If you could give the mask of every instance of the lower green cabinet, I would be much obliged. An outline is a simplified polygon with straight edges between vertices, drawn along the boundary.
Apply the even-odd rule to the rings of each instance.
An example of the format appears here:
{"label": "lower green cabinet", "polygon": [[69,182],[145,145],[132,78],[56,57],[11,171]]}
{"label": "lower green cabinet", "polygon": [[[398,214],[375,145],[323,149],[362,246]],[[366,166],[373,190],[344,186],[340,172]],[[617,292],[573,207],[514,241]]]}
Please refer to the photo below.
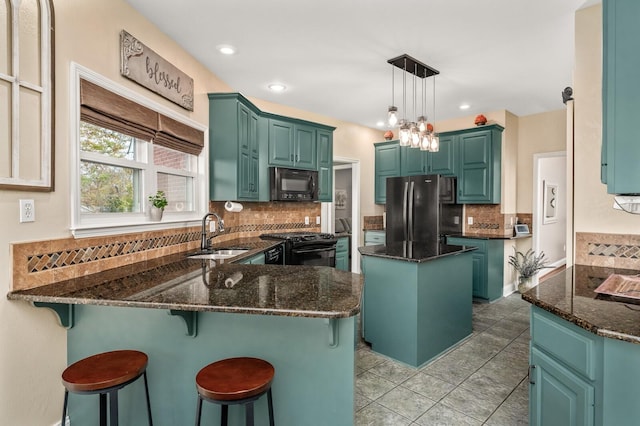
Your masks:
{"label": "lower green cabinet", "polygon": [[447,237],[447,243],[451,245],[469,246],[478,248],[472,253],[473,265],[473,297],[488,301],[495,301],[503,296],[504,266],[504,240],[500,239],[493,240],[489,239],[480,239],[460,237]]}
{"label": "lower green cabinet", "polygon": [[386,242],[386,234],[384,230],[364,230],[364,246],[375,245],[384,245]]}
{"label": "lower green cabinet", "polygon": [[349,237],[340,237],[337,242],[336,247],[335,268],[341,270],[346,271],[350,271],[349,252]]}

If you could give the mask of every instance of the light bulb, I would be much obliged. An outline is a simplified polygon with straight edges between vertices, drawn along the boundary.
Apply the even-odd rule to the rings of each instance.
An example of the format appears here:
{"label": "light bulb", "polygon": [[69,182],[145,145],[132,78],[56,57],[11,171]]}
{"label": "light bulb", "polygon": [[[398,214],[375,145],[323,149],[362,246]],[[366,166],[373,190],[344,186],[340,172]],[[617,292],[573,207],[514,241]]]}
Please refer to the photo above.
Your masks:
{"label": "light bulb", "polygon": [[426,130],[426,123],[427,125],[426,117],[424,116],[420,116],[418,119],[418,127],[419,131],[424,133]]}
{"label": "light bulb", "polygon": [[430,139],[429,134],[425,133],[424,132],[421,136],[420,145],[420,150],[423,151],[429,151],[430,147]]}
{"label": "light bulb", "polygon": [[434,134],[431,139],[431,152],[438,152],[439,150],[439,138],[438,136]]}
{"label": "light bulb", "polygon": [[411,147],[414,148],[419,148],[420,146],[420,134],[417,127],[414,122],[411,127]]}
{"label": "light bulb", "polygon": [[393,106],[390,106],[388,110],[388,122],[391,127],[393,127],[398,123],[397,112],[397,107]]}
{"label": "light bulb", "polygon": [[409,146],[411,137],[410,132],[410,128],[408,124],[407,123],[403,123],[400,128],[399,135],[399,141],[400,139],[399,145],[402,146]]}

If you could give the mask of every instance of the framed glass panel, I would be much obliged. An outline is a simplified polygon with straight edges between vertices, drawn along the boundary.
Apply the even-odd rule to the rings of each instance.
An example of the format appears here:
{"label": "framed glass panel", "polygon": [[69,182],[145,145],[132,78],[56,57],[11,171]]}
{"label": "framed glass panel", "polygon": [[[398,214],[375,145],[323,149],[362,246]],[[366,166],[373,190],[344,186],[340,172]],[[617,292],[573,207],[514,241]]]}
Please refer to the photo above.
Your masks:
{"label": "framed glass panel", "polygon": [[41,23],[40,2],[37,0],[21,0],[19,11],[19,55],[20,79],[34,85],[41,86]]}
{"label": "framed glass panel", "polygon": [[132,160],[136,160],[138,156],[136,148],[136,139],[130,136],[108,129],[81,121],[80,124],[80,149],[84,152],[91,152],[105,155],[112,158]]}
{"label": "framed glass panel", "polygon": [[41,93],[22,87],[19,89],[19,114],[20,118],[19,125],[20,142],[19,149],[19,178],[29,180],[37,181],[43,179],[41,166],[42,144],[42,127],[41,106],[42,98]]}
{"label": "framed glass panel", "polygon": [[165,193],[167,198],[168,204],[164,211],[171,212],[195,211],[193,193],[194,181],[192,177],[168,174],[166,173],[157,173],[157,188]]}
{"label": "framed glass panel", "polygon": [[0,2],[0,74],[11,75],[12,63],[11,47],[12,39],[12,28],[11,11],[9,2],[5,1]]}
{"label": "framed glass panel", "polygon": [[11,84],[5,81],[0,80],[0,177],[10,178],[12,174],[11,165],[12,167],[12,145],[11,141],[12,137],[12,114],[11,107],[12,99]]}
{"label": "framed glass panel", "polygon": [[140,191],[139,186],[140,178],[138,169],[117,166],[86,161],[82,161],[80,167],[81,191],[81,214],[140,212]]}

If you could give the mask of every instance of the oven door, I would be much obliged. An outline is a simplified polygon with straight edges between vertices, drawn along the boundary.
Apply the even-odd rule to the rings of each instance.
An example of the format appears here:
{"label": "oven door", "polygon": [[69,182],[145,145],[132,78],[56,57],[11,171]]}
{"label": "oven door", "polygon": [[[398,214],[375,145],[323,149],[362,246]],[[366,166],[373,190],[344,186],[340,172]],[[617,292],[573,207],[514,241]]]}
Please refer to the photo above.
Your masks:
{"label": "oven door", "polygon": [[336,249],[335,242],[332,244],[327,244],[327,242],[317,243],[312,243],[308,243],[292,247],[291,254],[290,263],[294,265],[325,266],[335,267],[335,257]]}

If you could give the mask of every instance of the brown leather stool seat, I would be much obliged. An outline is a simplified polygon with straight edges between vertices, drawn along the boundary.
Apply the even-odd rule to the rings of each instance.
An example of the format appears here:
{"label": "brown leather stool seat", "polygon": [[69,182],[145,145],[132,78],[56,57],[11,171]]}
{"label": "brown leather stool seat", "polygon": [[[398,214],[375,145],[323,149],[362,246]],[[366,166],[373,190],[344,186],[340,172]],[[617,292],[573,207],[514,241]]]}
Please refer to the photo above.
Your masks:
{"label": "brown leather stool seat", "polygon": [[144,379],[149,426],[153,426],[152,420],[146,372],[148,358],[145,353],[133,350],[119,350],[94,355],[80,360],[67,367],[62,374],[62,381],[65,388],[65,393],[62,418],[62,426],[65,422],[69,392],[80,394],[100,394],[100,426],[106,426],[107,422],[106,398],[109,394],[109,408],[110,426],[118,426],[118,390],[135,381],[142,375]]}
{"label": "brown leather stool seat", "polygon": [[203,399],[221,405],[221,425],[226,426],[228,417],[228,405],[240,404],[245,406],[246,426],[254,425],[253,410],[253,402],[267,393],[270,426],[274,426],[274,420],[271,385],[275,372],[274,367],[268,362],[257,358],[241,357],[221,360],[208,365],[200,370],[196,376],[196,385],[198,393],[198,401],[196,425],[200,425],[202,406]]}

